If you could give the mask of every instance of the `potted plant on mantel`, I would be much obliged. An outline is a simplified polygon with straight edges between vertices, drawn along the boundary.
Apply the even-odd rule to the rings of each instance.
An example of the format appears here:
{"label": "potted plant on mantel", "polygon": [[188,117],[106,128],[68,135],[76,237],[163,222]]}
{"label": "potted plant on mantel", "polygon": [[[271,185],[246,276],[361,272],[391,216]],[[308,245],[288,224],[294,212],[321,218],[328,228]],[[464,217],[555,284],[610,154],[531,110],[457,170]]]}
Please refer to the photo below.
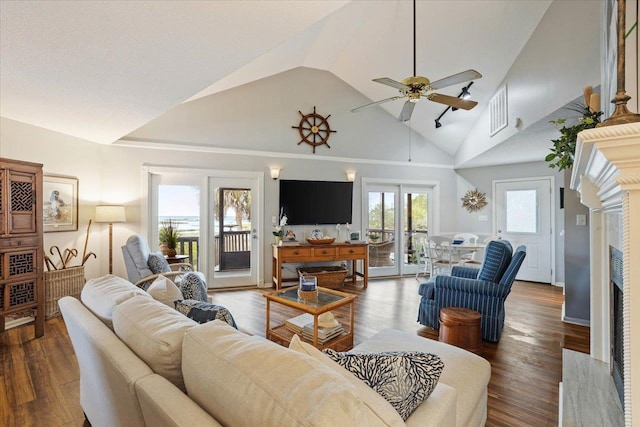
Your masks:
{"label": "potted plant on mantel", "polygon": [[161,222],[161,226],[159,230],[159,235],[160,249],[164,255],[166,255],[169,257],[175,257],[176,253],[176,248],[178,244],[179,232],[175,226],[171,219],[169,219]]}
{"label": "potted plant on mantel", "polygon": [[591,86],[584,89],[585,107],[577,103],[567,109],[581,113],[582,117],[578,117],[578,123],[572,126],[566,126],[566,118],[549,121],[558,127],[561,134],[559,138],[552,140],[553,146],[550,153],[544,158],[551,168],[558,168],[558,170],[570,169],[573,165],[578,133],[586,129],[595,128],[604,112],[599,111],[600,98],[598,94],[591,94]]}

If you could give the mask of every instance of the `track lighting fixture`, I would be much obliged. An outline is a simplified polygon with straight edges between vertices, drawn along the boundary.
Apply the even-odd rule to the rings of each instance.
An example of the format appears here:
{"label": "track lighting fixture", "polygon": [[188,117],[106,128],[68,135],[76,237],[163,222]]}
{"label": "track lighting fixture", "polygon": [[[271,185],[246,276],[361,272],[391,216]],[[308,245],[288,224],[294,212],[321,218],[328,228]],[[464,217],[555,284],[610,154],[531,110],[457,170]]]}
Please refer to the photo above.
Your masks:
{"label": "track lighting fixture", "polygon": [[[471,96],[469,91],[468,90],[473,84],[475,82],[471,81],[466,87],[463,87],[461,93],[456,97],[463,99],[467,99]],[[440,120],[450,108],[453,112],[459,109],[454,107],[449,106],[441,113],[435,121],[435,125],[436,129],[441,127],[442,125],[440,122]]]}

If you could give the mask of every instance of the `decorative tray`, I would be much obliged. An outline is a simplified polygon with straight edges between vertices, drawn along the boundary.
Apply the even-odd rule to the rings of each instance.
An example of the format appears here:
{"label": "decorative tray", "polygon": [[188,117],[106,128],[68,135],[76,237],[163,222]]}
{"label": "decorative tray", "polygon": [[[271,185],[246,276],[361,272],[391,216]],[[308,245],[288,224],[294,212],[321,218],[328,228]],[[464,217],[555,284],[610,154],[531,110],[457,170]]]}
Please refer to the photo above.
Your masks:
{"label": "decorative tray", "polygon": [[315,239],[306,239],[309,244],[316,245],[324,245],[333,243],[336,239],[332,237],[327,237],[329,238]]}

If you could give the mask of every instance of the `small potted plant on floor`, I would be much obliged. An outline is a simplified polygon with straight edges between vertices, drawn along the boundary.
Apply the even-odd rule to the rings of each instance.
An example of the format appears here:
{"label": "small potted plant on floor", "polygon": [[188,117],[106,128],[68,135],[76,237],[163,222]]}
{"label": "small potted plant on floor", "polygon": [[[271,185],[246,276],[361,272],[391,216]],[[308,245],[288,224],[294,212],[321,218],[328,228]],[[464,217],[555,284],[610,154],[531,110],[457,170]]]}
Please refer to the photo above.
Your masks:
{"label": "small potted plant on floor", "polygon": [[160,248],[163,254],[169,257],[175,257],[176,253],[176,248],[178,244],[179,232],[171,219],[169,219],[161,222],[161,226],[159,230],[159,236]]}

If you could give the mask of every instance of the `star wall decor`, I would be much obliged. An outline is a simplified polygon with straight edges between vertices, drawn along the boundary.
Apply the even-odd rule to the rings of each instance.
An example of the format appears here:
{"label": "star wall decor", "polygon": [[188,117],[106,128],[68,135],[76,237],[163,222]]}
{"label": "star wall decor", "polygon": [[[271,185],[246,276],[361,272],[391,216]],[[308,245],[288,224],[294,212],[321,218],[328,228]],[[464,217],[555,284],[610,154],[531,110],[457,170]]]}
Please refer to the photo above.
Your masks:
{"label": "star wall decor", "polygon": [[461,198],[462,202],[462,206],[466,208],[469,212],[473,212],[482,210],[487,204],[486,199],[486,193],[480,193],[476,188],[474,191],[470,190]]}

